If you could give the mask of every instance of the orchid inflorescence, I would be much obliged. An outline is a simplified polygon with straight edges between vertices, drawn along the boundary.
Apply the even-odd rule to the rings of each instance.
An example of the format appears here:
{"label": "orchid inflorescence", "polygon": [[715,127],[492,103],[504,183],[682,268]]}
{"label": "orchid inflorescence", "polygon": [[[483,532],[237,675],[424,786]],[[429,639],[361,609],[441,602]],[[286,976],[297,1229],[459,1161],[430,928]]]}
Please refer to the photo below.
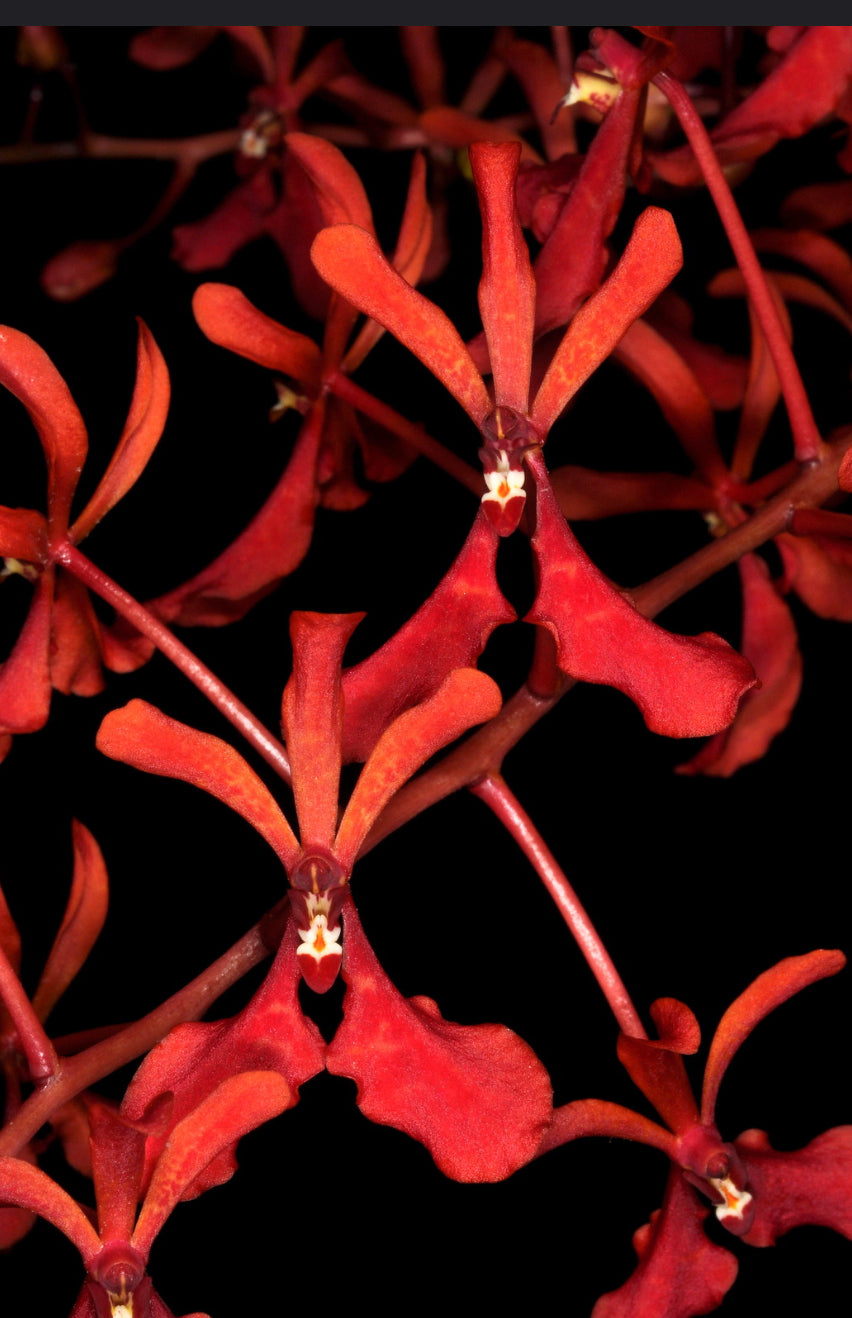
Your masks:
{"label": "orchid inflorescence", "polygon": [[[7,798],[36,811],[37,831],[13,808],[3,831],[39,880],[10,866],[0,894],[0,1057],[6,1092],[0,1147],[0,1246],[25,1257],[40,1217],[69,1239],[80,1259],[77,1302],[34,1280],[41,1311],[81,1318],[170,1318],[158,1278],[176,1207],[229,1182],[252,1185],[247,1219],[279,1235],[237,1266],[238,1313],[277,1310],[295,1284],[326,1304],[344,1283],[355,1233],[375,1242],[367,1289],[399,1286],[390,1240],[403,1238],[423,1277],[454,1274],[425,1205],[440,1183],[490,1185],[520,1275],[543,1266],[523,1254],[551,1228],[571,1255],[564,1302],[597,1318],[689,1318],[723,1305],[748,1252],[805,1225],[852,1237],[852,1124],[812,1131],[787,1150],[734,1115],[741,1046],[771,1035],[774,1012],[819,1011],[846,959],[839,947],[789,945],[789,935],[845,945],[843,872],[825,846],[841,828],[842,777],[827,757],[797,773],[790,750],[770,806],[761,775],[793,742],[807,695],[809,618],[852,622],[852,430],[804,385],[799,317],[835,346],[852,330],[852,261],[837,235],[852,218],[852,27],[643,27],[612,29],[369,29],[394,76],[361,72],[358,39],[329,39],[325,28],[206,27],[139,29],[125,45],[130,79],[247,91],[232,123],[155,137],[140,103],[137,137],[110,136],[88,124],[86,91],[107,71],[78,29],[18,28],[16,60],[31,95],[20,139],[0,149],[3,170],[122,166],[140,196],[153,183],[140,158],[168,165],[150,214],[117,237],[29,235],[40,270],[50,355],[22,324],[0,326],[0,380],[18,408],[7,412],[9,505],[0,507],[0,560],[8,645],[0,673],[0,743]],[[134,385],[117,374],[80,408],[64,378],[58,320],[92,314],[87,350],[128,287],[139,298]],[[361,1115],[416,1142],[430,1167],[390,1144],[406,1194],[374,1228],[381,1154],[363,1184],[344,1174],[346,1115],[311,1117],[325,1076],[354,1081]],[[33,990],[22,954],[61,905],[62,880],[41,883],[40,838],[68,817],[69,803],[97,828],[74,821],[71,894]],[[252,421],[266,411],[285,454],[241,526],[206,508],[252,467]],[[608,1203],[636,1211],[635,1267],[583,1268],[611,1242]],[[201,389],[185,387],[172,316],[176,282],[191,313]],[[539,830],[543,822],[559,856],[572,858],[647,1015]],[[469,1198],[462,1202],[467,1269],[501,1278]],[[703,1048],[698,1015],[668,991],[683,983],[720,1016],[700,1079],[687,1060]],[[657,1151],[603,1185],[600,1136]],[[74,123],[67,142],[40,137],[39,108],[63,87]],[[222,955],[207,954],[207,925],[231,929],[243,905],[255,923]],[[422,970],[447,988],[460,1024],[407,986]],[[42,447],[47,492],[12,506],[31,481],[29,425]],[[210,1245],[181,1257],[187,1282],[219,1273]],[[73,1033],[52,1026],[81,992],[96,1014]],[[826,348],[821,375],[840,396],[849,371]],[[238,1169],[268,1126],[270,1169]],[[712,579],[720,593],[697,592],[671,627],[656,616]],[[49,768],[62,732],[62,802],[53,802]],[[797,179],[789,162],[821,156],[826,177]],[[785,1040],[778,1088],[798,1073],[797,1044]],[[801,825],[815,871],[803,875],[792,840]],[[117,225],[110,182],[98,198],[100,223]],[[118,438],[102,461],[103,397]],[[156,246],[168,221],[177,272]],[[765,198],[783,175],[780,207],[770,221]],[[571,934],[598,984],[574,966]],[[523,1207],[546,1197],[548,1227]]]}

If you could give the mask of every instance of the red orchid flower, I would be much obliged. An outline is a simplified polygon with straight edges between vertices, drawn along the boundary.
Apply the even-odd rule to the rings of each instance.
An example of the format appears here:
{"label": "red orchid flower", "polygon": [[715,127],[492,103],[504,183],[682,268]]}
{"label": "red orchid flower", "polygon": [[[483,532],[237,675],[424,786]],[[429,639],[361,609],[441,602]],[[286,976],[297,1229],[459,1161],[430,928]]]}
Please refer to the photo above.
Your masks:
{"label": "red orchid flower", "polygon": [[[172,1318],[171,1311],[158,1296],[145,1272],[152,1244],[173,1210],[223,1147],[281,1113],[292,1101],[289,1088],[280,1075],[269,1071],[248,1071],[225,1079],[191,1112],[173,1126],[150,1174],[146,1176],[146,1141],[158,1122],[131,1123],[99,1100],[90,1100],[91,1156],[97,1210],[94,1225],[88,1213],[50,1177],[21,1159],[0,1157],[0,1200],[41,1216],[60,1229],[78,1249],[88,1276],[69,1318]],[[206,1318],[198,1313],[187,1318]],[[143,1199],[137,1216],[137,1201]]]}
{"label": "red orchid flower", "polygon": [[[341,297],[331,298],[322,347],[306,336],[288,329],[258,310],[235,286],[204,283],[194,295],[193,308],[200,327],[211,341],[287,378],[289,384],[279,392],[305,417],[290,461],[267,501],[238,538],[194,578],[146,605],[167,623],[215,626],[237,620],[301,562],[310,546],[317,503],[338,509],[352,509],[364,503],[369,495],[354,482],[353,453],[359,447],[368,478],[380,481],[394,479],[414,458],[414,451],[390,433],[357,415],[353,407],[333,394],[334,382],[354,371],[384,332],[376,323],[367,323],[349,344],[357,314]],[[359,177],[340,151],[329,143],[297,132],[286,137],[289,154],[301,164],[320,224],[352,219],[374,233],[371,209]],[[425,169],[419,156],[413,164],[410,188],[392,262],[415,282],[419,277],[430,239],[430,217],[425,195]]]}
{"label": "red orchid flower", "polygon": [[483,274],[478,294],[494,382],[493,400],[463,341],[445,315],[393,270],[368,232],[354,226],[336,226],[319,234],[311,253],[323,277],[357,307],[388,328],[447,386],[480,430],[487,491],[481,503],[501,535],[515,530],[524,504],[524,459],[536,477],[538,530],[533,542],[539,570],[539,593],[529,619],[547,626],[557,638],[561,671],[579,679],[615,685],[638,703],[650,727],[669,736],[699,735],[698,729],[718,731],[732,722],[740,696],[755,682],[749,664],[711,633],[695,638],[673,637],[642,617],[587,559],[559,514],[538,449],[573,395],[680,267],[680,246],[669,215],[653,207],[645,211],[617,268],[572,320],[531,403],[529,398],[535,325],[535,282],[513,200],[520,152],[514,144],[474,144],[469,152],[483,216]]}
{"label": "red orchid flower", "polygon": [[[343,649],[361,615],[293,614],[294,669],[283,698],[283,728],[291,760],[300,841],[265,787],[235,751],[220,740],[181,725],[138,700],[106,717],[97,740],[101,750],[138,768],[195,783],[233,807],[265,837],[287,868],[292,919],[271,972],[256,996],[232,1021],[179,1026],[144,1062],[125,1099],[124,1114],[136,1120],[162,1092],[175,1094],[175,1117],[191,1110],[234,1066],[281,1070],[292,1090],[324,1066],[357,1082],[359,1107],[371,1119],[400,1128],[426,1144],[441,1170],[459,1180],[500,1180],[530,1159],[550,1114],[551,1100],[547,1074],[525,1042],[500,1025],[465,1026],[446,1022],[429,998],[403,999],[383,973],[363,934],[348,891],[352,867],[371,826],[393,795],[430,756],[475,724],[494,717],[501,704],[492,679],[473,669],[453,670],[427,699],[405,710],[383,726],[338,823],[338,787],[346,717],[341,665]],[[328,1048],[297,1002],[299,972],[313,990],[325,993],[340,970],[347,985],[343,1023]],[[207,1172],[213,1185],[233,1174],[233,1148]]]}
{"label": "red orchid flower", "polygon": [[70,527],[71,504],[87,452],[87,437],[83,420],[62,377],[42,349],[23,333],[5,327],[0,330],[0,381],[24,404],[39,434],[48,470],[47,515],[27,509],[0,507],[0,556],[3,560],[2,576],[20,574],[35,583],[35,595],[20,637],[0,672],[0,747],[8,750],[9,734],[39,730],[48,718],[51,686],[67,694],[91,695],[103,689],[102,663],[115,672],[129,672],[148,659],[152,647],[138,639],[125,643],[98,621],[86,591],[72,576],[55,565],[54,552],[63,542],[79,543],[136,482],[156,446],[165,423],[170,391],[167,367],[149,329],[139,321],[136,383],[127,420],[113,457],[93,496]]}
{"label": "red orchid flower", "polygon": [[662,1212],[635,1239],[640,1262],[632,1277],[617,1291],[602,1298],[595,1307],[594,1318],[688,1318],[716,1307],[737,1276],[736,1259],[705,1236],[701,1225],[710,1211],[694,1191],[708,1198],[719,1221],[728,1231],[757,1246],[773,1245],[778,1236],[801,1224],[825,1225],[852,1239],[852,1126],[828,1131],[797,1152],[775,1152],[762,1131],[749,1130],[732,1143],[723,1142],[714,1121],[719,1084],[739,1047],[763,1018],[803,988],[842,969],[846,959],[840,951],[817,951],[785,959],[758,977],[727,1009],[710,1044],[699,1108],[692,1094],[682,1057],[697,1052],[700,1042],[699,1025],[689,1008],[674,999],[659,999],[650,1010],[660,1037],[654,1041],[620,1035],[617,1053],[634,1081],[657,1110],[668,1129],[620,1105],[594,1099],[576,1101],[556,1110],[541,1153],[581,1136],[600,1135],[636,1140],[662,1150],[671,1159],[672,1168]]}

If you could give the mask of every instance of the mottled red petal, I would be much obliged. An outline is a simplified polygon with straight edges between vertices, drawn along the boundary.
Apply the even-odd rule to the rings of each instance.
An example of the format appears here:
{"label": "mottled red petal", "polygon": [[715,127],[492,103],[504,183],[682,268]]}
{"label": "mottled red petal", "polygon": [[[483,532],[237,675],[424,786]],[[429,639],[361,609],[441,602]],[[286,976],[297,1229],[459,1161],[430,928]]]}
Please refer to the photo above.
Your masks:
{"label": "mottled red petal", "polygon": [[293,671],[284,691],[282,705],[282,727],[292,769],[292,783],[303,846],[331,847],[337,823],[343,711],[341,672],[343,651],[364,614],[329,614],[295,612],[291,615],[290,632],[293,649]]}
{"label": "mottled red petal", "polygon": [[518,220],[515,202],[515,187],[520,157],[520,145],[516,143],[473,143],[470,148],[470,162],[478,197],[483,226],[482,249],[483,270],[478,293],[480,311],[487,341],[496,401],[511,407],[522,416],[527,413],[535,313],[535,285],[528,251]]}
{"label": "mottled red petal", "polygon": [[372,825],[395,792],[434,754],[473,726],[496,716],[502,704],[499,688],[491,678],[475,669],[459,669],[449,674],[437,690],[422,703],[399,715],[380,737],[365,764],[342,818],[334,847],[335,855],[349,873],[362,843]]}
{"label": "mottled red petal", "polygon": [[553,1109],[549,1076],[528,1045],[507,1028],[499,1025],[464,1026],[443,1020],[434,1001],[421,997],[405,1000],[386,977],[367,942],[353,906],[349,904],[344,915],[344,977],[347,983],[343,1020],[327,1052],[328,1071],[356,1080],[360,1110],[371,1120],[400,1129],[427,1146],[441,1172],[457,1180],[473,1183],[504,1179],[534,1157]]}
{"label": "mottled red petal", "polygon": [[761,758],[775,737],[786,728],[798,699],[802,678],[802,662],[793,615],[773,584],[766,564],[754,554],[748,554],[739,561],[739,568],[743,592],[743,619],[742,652],[753,665],[761,685],[745,694],[732,726],[714,738],[691,760],[677,769],[678,773],[728,777],[744,765]]}
{"label": "mottled red petal", "polygon": [[318,233],[311,250],[312,261],[326,282],[361,311],[383,325],[423,362],[453,395],[478,426],[491,409],[491,402],[483,381],[457,330],[441,310],[412,287],[393,269],[370,234],[352,225],[339,225]]}
{"label": "mottled red petal", "polygon": [[382,732],[401,712],[429,698],[453,669],[472,667],[496,626],[514,621],[515,613],[498,588],[495,567],[498,539],[481,512],[476,518],[462,550],[429,599],[376,653],[343,673],[344,709],[343,759],[365,761]]}
{"label": "mottled red petal", "polygon": [[813,1225],[829,1227],[852,1239],[852,1125],[830,1129],[796,1152],[780,1152],[773,1150],[764,1132],[757,1130],[746,1131],[733,1143],[745,1165],[755,1204],[754,1225],[744,1238],[747,1243],[758,1246],[772,1246],[780,1236],[799,1225]]}
{"label": "mottled red petal", "polygon": [[805,955],[786,958],[759,976],[731,1005],[724,1014],[711,1043],[705,1071],[701,1106],[702,1121],[706,1126],[713,1123],[719,1084],[734,1054],[760,1021],[791,997],[813,983],[839,972],[847,964],[843,952],[832,950],[818,950]]}
{"label": "mottled red petal", "polygon": [[70,537],[76,544],[83,539],[109,510],[127,493],[142,473],[163,431],[170,401],[170,381],[166,363],[148,327],[139,318],[136,382],[128,416],[115,452],[94,494],[71,528]]}
{"label": "mottled red petal", "polygon": [[147,772],[185,781],[203,789],[232,808],[252,825],[274,849],[288,869],[295,864],[301,849],[294,834],[268,789],[234,749],[218,738],[194,729],[167,716],[146,702],[137,699],[107,715],[99,729],[96,744],[104,754]]}
{"label": "mottled red petal", "polygon": [[642,315],[682,266],[682,250],[674,223],[669,212],[649,206],[637,220],[631,238],[619,263],[603,285],[577,312],[558,348],[536,396],[530,416],[534,426],[543,437],[581,385],[610,353],[631,324]]}
{"label": "mottled red petal", "polygon": [[529,459],[536,475],[538,512],[533,545],[538,564],[539,589],[528,620],[548,627],[557,643],[559,668],[576,679],[615,686],[637,704],[649,728],[663,735],[680,737],[707,735],[721,730],[733,721],[741,696],[756,683],[750,663],[712,632],[689,638],[669,633],[643,617],[595,567],[576,542],[558,508],[540,459]]}
{"label": "mottled red petal", "polygon": [[736,1279],[738,1264],[733,1255],[707,1238],[702,1224],[711,1211],[701,1203],[678,1169],[674,1166],[670,1172],[663,1208],[652,1217],[651,1223],[634,1233],[634,1246],[639,1257],[639,1264],[629,1280],[618,1290],[602,1296],[594,1307],[592,1318],[689,1318],[707,1313],[719,1306]]}
{"label": "mottled red petal", "polygon": [[22,402],[39,434],[48,468],[48,518],[51,534],[56,537],[63,536],[67,529],[71,503],[87,452],[87,434],[82,418],[66,384],[45,352],[29,336],[3,325],[0,329],[0,382]]}
{"label": "mottled red petal", "polygon": [[43,572],[35,586],[34,596],[23,628],[9,657],[0,668],[0,731],[23,734],[40,729],[47,721],[51,699],[50,657],[51,622],[55,572],[51,566]]}
{"label": "mottled red petal", "polygon": [[354,224],[375,236],[372,213],[361,179],[352,165],[338,148],[323,138],[300,132],[286,133],[284,140],[287,149],[298,161],[314,187],[324,226],[343,224]]}

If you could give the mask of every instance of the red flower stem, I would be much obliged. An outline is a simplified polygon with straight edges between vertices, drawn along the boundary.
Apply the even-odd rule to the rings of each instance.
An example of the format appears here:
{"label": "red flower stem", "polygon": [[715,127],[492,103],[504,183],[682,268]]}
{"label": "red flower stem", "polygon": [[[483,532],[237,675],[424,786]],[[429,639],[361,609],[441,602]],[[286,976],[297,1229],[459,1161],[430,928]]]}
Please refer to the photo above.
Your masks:
{"label": "red flower stem", "polygon": [[130,159],[134,158],[182,161],[195,166],[216,155],[228,153],[239,147],[242,129],[228,129],[186,138],[163,139],[122,138],[84,131],[78,140],[58,142],[21,142],[0,147],[0,165],[37,162],[74,158]]}
{"label": "red flower stem", "polygon": [[631,1037],[648,1038],[639,1016],[619,975],[600,937],[571,885],[529,817],[501,776],[492,774],[471,785],[469,790],[487,804],[515,840],[537,872],[571,932],[599,985],[622,1031]]}
{"label": "red flower stem", "polygon": [[73,1057],[63,1058],[59,1072],[45,1085],[30,1096],[13,1119],[0,1133],[0,1155],[17,1156],[40,1128],[60,1106],[127,1063],[147,1052],[178,1024],[198,1019],[222,993],[271,953],[259,923],[194,980],[141,1019]]}
{"label": "red flower stem", "polygon": [[706,129],[683,85],[664,70],[652,80],[669,100],[699,164],[725,229],[772,356],[787,409],[793,436],[796,458],[801,463],[818,461],[822,453],[822,443],[802,380],[765,276]]}
{"label": "red flower stem", "polygon": [[324,381],[334,395],[398,436],[478,496],[486,491],[481,473],[458,457],[433,438],[421,427],[409,421],[403,416],[352,381],[348,376],[338,371]]}
{"label": "red flower stem", "polygon": [[17,1042],[26,1059],[30,1077],[36,1084],[43,1084],[61,1071],[60,1060],[2,946],[0,946],[0,1000],[5,1006],[17,1032]]}
{"label": "red flower stem", "polygon": [[[640,613],[652,619],[667,606],[744,555],[788,529],[796,508],[819,506],[838,491],[837,472],[845,453],[852,445],[852,429],[846,429],[840,438],[826,446],[823,462],[799,470],[798,477],[741,525],[648,583],[628,593]],[[504,757],[576,682],[565,676],[554,692],[539,696],[526,682],[504,706],[498,715],[437,764],[402,788],[392,799],[371,830],[359,854],[366,854],[377,842],[438,801],[464,787],[468,787],[488,774],[499,774]]]}
{"label": "red flower stem", "polygon": [[52,549],[53,559],[72,573],[86,586],[106,601],[124,618],[151,641],[211,702],[285,781],[290,783],[290,765],[285,749],[239,699],[161,622],[97,567],[70,542],[64,541]]}

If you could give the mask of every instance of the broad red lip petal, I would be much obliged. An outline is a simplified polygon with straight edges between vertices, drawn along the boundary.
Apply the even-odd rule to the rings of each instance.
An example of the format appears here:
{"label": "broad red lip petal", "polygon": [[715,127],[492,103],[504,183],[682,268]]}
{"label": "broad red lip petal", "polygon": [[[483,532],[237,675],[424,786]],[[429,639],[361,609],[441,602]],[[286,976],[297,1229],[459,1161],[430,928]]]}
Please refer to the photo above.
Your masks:
{"label": "broad red lip petal", "polygon": [[200,787],[235,810],[263,836],[290,870],[302,852],[298,841],[270,792],[242,758],[229,744],[168,717],[153,706],[137,699],[107,715],[98,732],[96,744],[104,754],[147,772],[178,779]]}
{"label": "broad red lip petal", "polygon": [[527,620],[547,626],[556,640],[560,670],[577,679],[614,686],[636,702],[650,730],[675,737],[710,735],[728,726],[734,719],[741,696],[756,683],[751,665],[722,639],[709,633],[689,638],[668,633],[642,616],[598,571],[580,548],[560,514],[541,459],[534,455],[528,459],[536,478],[538,510],[536,531],[532,543],[538,562],[539,590]]}
{"label": "broad red lip petal", "polygon": [[344,915],[344,976],[348,986],[344,1007],[344,1019],[327,1051],[327,1070],[351,1078],[358,1084],[358,1105],[367,1118],[400,1129],[426,1145],[441,1171],[457,1180],[472,1182],[497,1181],[510,1175],[534,1156],[551,1115],[552,1097],[548,1075],[530,1048],[508,1028],[498,1025],[464,1026],[445,1021],[433,1001],[421,997],[405,1000],[387,979],[365,937],[351,902]]}
{"label": "broad red lip petal", "polygon": [[212,342],[271,370],[276,370],[297,381],[313,396],[318,391],[320,382],[321,354],[316,344],[307,336],[288,329],[260,311],[235,287],[219,283],[205,283],[198,288],[193,297],[193,311],[199,327]]}
{"label": "broad red lip petal", "polygon": [[815,1225],[828,1227],[852,1239],[852,1126],[843,1126],[827,1131],[796,1152],[780,1152],[773,1149],[763,1131],[749,1130],[733,1142],[747,1170],[749,1182],[754,1192],[755,1216],[752,1228],[744,1238],[747,1243],[758,1246],[773,1245],[779,1236],[799,1225]]}
{"label": "broad red lip petal", "polygon": [[66,533],[71,503],[87,452],[87,433],[81,416],[66,384],[45,352],[29,336],[3,325],[0,329],[0,382],[22,402],[39,434],[48,468],[48,519],[51,536],[60,537]]}
{"label": "broad red lip petal", "polygon": [[382,732],[400,713],[430,696],[453,669],[472,667],[496,626],[514,621],[515,613],[498,588],[495,571],[497,537],[479,513],[457,559],[442,578],[434,593],[379,651],[343,673],[344,708],[343,761],[365,761]]}
{"label": "broad red lip petal", "polygon": [[393,333],[447,388],[478,426],[493,406],[483,381],[460,335],[446,315],[397,273],[383,255],[374,238],[364,230],[351,225],[337,225],[319,232],[311,249],[312,260],[326,282],[356,307]]}
{"label": "broad red lip petal", "polygon": [[670,1172],[663,1208],[634,1235],[634,1246],[639,1257],[639,1264],[629,1280],[619,1290],[600,1297],[591,1318],[687,1318],[709,1312],[718,1306],[736,1279],[738,1264],[733,1255],[708,1239],[702,1224],[711,1211],[700,1202],[676,1166]]}

